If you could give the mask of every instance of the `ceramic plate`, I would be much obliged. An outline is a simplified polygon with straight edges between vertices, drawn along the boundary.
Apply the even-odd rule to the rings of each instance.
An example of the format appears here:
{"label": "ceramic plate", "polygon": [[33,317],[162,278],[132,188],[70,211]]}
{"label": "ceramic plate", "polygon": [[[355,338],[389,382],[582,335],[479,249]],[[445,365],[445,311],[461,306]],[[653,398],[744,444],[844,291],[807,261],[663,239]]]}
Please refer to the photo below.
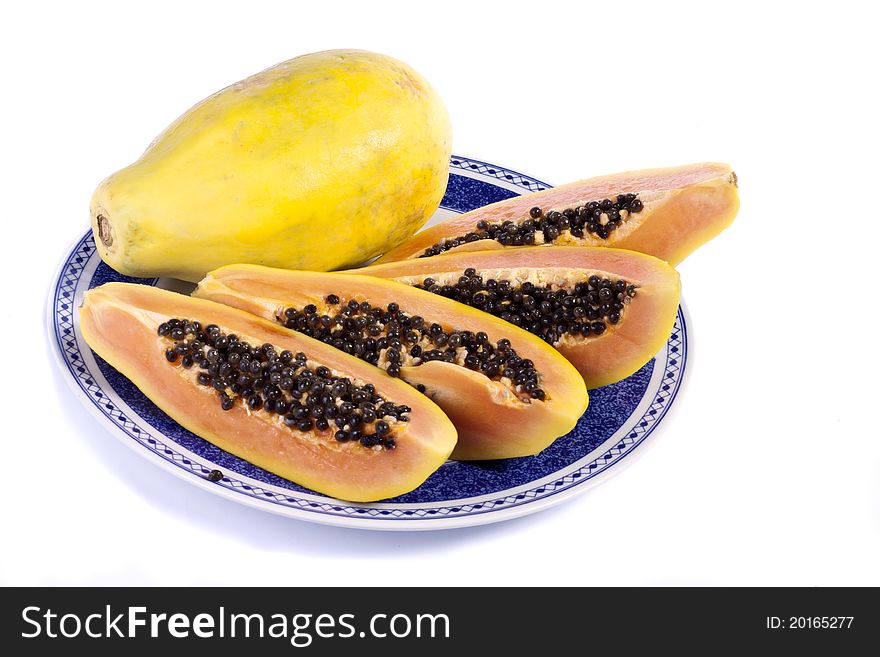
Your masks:
{"label": "ceramic plate", "polygon": [[[624,381],[591,392],[589,408],[574,430],[537,456],[489,462],[447,462],[414,492],[379,503],[355,504],[326,497],[265,471],[218,448],[184,429],[161,411],[131,383],[90,350],[80,335],[77,310],[85,290],[110,281],[125,281],[180,289],[180,283],[163,279],[134,279],[117,274],[99,259],[90,231],[77,242],[61,265],[50,294],[48,313],[49,333],[58,362],[77,395],[104,426],[141,455],[181,477],[223,497],[297,519],[342,526],[387,530],[423,530],[470,526],[504,520],[541,510],[571,497],[621,469],[644,444],[661,423],[679,393],[686,370],[688,348],[686,313],[681,306],[667,345],[649,363]],[[501,199],[550,187],[546,182],[482,161],[453,155],[447,192],[431,224]],[[225,475],[216,484],[206,477],[215,468]]]}

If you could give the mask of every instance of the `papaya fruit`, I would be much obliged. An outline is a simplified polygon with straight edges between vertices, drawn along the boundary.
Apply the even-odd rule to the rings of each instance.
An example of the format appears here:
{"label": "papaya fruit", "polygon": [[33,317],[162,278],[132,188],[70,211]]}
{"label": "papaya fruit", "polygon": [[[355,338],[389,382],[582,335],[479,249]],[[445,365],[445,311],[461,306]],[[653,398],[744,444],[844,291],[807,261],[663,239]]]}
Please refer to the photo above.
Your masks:
{"label": "papaya fruit", "polygon": [[612,248],[559,246],[554,248],[530,247],[478,252],[453,252],[435,257],[387,263],[350,271],[353,275],[385,278],[415,286],[471,306],[529,330],[554,347],[579,370],[590,389],[616,382],[635,372],[653,357],[669,337],[679,305],[680,285],[678,273],[667,262],[642,253]]}
{"label": "papaya fruit", "polygon": [[416,488],[445,461],[456,443],[456,432],[450,421],[435,404],[406,384],[353,357],[317,341],[227,306],[138,284],[109,283],[88,291],[79,310],[81,332],[89,346],[181,425],[219,447],[276,474],[326,495],[364,503],[395,496]]}
{"label": "papaya fruit", "polygon": [[382,256],[378,263],[428,257],[458,251],[476,251],[535,245],[604,246],[644,252],[676,265],[697,248],[716,236],[734,220],[739,206],[736,176],[727,164],[703,163],[670,168],[635,171],[598,177],[515,197],[479,208],[422,231]]}
{"label": "papaya fruit", "polygon": [[102,181],[91,199],[91,221],[98,253],[109,266],[126,275],[142,277],[167,276],[196,282],[212,269],[230,263],[247,262],[294,268],[327,270],[356,265],[409,238],[436,210],[446,189],[451,143],[450,122],[442,101],[427,81],[410,67],[390,57],[358,50],[335,50],[302,56],[282,63],[225,88],[189,109],[159,136],[136,162]]}
{"label": "papaya fruit", "polygon": [[581,376],[559,353],[528,332],[455,301],[393,281],[353,274],[294,271],[247,265],[231,265],[209,273],[192,294],[246,310],[344,350],[415,386],[440,406],[456,426],[459,439],[451,458],[462,460],[501,459],[535,454],[572,429],[587,406],[588,396]]}

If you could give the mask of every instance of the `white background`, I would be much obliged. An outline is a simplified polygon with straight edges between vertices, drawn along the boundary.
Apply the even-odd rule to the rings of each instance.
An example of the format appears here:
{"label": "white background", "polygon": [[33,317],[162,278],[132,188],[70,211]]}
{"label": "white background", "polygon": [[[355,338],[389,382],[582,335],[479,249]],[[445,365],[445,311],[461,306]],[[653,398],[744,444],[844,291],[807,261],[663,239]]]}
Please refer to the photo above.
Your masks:
{"label": "white background", "polygon": [[[599,584],[880,585],[880,460],[877,392],[878,133],[876,16],[865,15],[872,3],[740,3],[373,2],[271,3],[251,1],[236,3],[21,3],[5,10],[0,29],[3,242],[2,417],[0,424],[0,584],[249,584],[260,585]],[[397,56],[424,74],[445,98],[455,127],[454,149],[558,183],[614,171],[708,160],[730,161],[739,175],[743,207],[735,225],[680,266],[695,334],[690,385],[642,458],[613,479],[564,505],[531,517],[482,528],[418,534],[382,534],[314,526],[239,506],[198,489],[149,464],[110,435],[82,409],[56,371],[44,339],[44,302],[52,274],[69,244],[86,229],[88,200],[98,180],[135,159],[159,131],[194,102],[224,86],[285,58],[334,47],[361,47]]]}

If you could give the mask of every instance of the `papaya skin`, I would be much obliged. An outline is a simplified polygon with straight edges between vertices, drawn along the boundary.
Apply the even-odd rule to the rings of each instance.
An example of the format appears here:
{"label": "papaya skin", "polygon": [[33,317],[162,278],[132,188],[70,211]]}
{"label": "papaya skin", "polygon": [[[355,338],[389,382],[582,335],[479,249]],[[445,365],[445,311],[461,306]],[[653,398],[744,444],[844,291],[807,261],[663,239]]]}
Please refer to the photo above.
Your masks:
{"label": "papaya skin", "polygon": [[587,277],[594,274],[601,278],[624,279],[637,286],[637,295],[625,309],[619,325],[610,325],[604,334],[583,339],[568,336],[555,347],[582,375],[589,390],[619,381],[638,370],[660,350],[669,337],[678,309],[680,297],[680,279],[677,271],[660,259],[638,252],[619,249],[592,247],[561,247],[548,248],[539,246],[475,252],[452,252],[428,258],[404,260],[349,271],[356,275],[369,275],[414,285],[429,277],[437,279],[454,274],[456,280],[464,269],[472,267],[485,279],[509,277],[535,281],[538,276],[553,277],[559,269]]}
{"label": "papaya skin", "polygon": [[493,344],[507,337],[520,357],[531,359],[542,378],[540,384],[546,395],[546,401],[521,402],[508,387],[481,374],[457,365],[435,361],[401,368],[401,378],[413,385],[424,384],[428,396],[437,403],[456,425],[459,439],[451,458],[461,460],[484,460],[534,455],[571,430],[587,406],[588,397],[584,383],[577,371],[556,351],[529,333],[465,305],[392,281],[354,274],[291,271],[247,265],[233,265],[211,272],[197,287],[193,295],[233,306],[266,318],[273,318],[287,307],[302,307],[311,303],[320,304],[329,293],[339,295],[342,304],[348,299],[367,300],[375,307],[395,302],[407,313],[452,326],[457,330],[484,331]]}
{"label": "papaya skin", "polygon": [[[641,212],[632,214],[605,240],[586,232],[582,240],[568,235],[566,241],[541,246],[552,247],[564,245],[618,248],[642,252],[659,258],[675,266],[700,246],[711,240],[732,223],[739,209],[738,183],[736,175],[726,163],[701,163],[676,167],[627,172],[598,177],[512,198],[479,208],[427,229],[383,255],[376,263],[384,263],[420,257],[425,250],[447,238],[463,235],[475,229],[476,224],[483,219],[496,224],[508,220],[518,223],[528,217],[531,207],[539,207],[546,212],[566,209],[588,201],[610,198],[623,193],[638,193],[644,206]],[[445,253],[524,248],[520,247],[505,247],[496,241],[487,239],[463,244]]]}
{"label": "papaya skin", "polygon": [[438,95],[420,75],[404,64],[384,55],[354,50],[334,50],[291,59],[230,86],[195,105],[158,136],[139,160],[99,184],[90,203],[92,227],[100,256],[109,266],[126,275],[142,277],[168,276],[195,282],[217,266],[240,262],[319,270],[354,266],[409,238],[436,210],[445,191],[451,147],[451,130],[448,115]]}
{"label": "papaya skin", "polygon": [[[143,285],[109,283],[86,292],[80,312],[80,328],[88,345],[111,365],[134,382],[143,393],[181,425],[219,447],[269,471],[321,493],[346,500],[366,502],[397,496],[417,487],[448,458],[456,442],[456,430],[438,407],[405,383],[392,379],[376,368],[303,335],[291,333],[272,323],[229,307]],[[374,384],[383,398],[411,406],[408,423],[397,423],[395,450],[372,450],[353,443],[338,444],[333,438],[302,433],[285,427],[277,417],[259,411],[250,415],[241,402],[223,412],[212,389],[194,383],[186,370],[163,361],[167,343],[157,335],[158,323],[177,316],[217,324],[256,345],[268,342],[280,349],[305,352],[308,357],[359,382]]]}

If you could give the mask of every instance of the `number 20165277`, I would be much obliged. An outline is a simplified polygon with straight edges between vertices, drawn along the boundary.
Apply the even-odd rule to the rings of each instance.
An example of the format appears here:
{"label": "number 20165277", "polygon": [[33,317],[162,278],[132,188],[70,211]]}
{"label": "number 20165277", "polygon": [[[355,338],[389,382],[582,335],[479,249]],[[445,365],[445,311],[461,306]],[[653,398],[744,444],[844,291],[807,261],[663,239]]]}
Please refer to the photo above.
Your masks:
{"label": "number 20165277", "polygon": [[854,616],[793,616],[787,617],[771,616],[767,616],[765,620],[765,625],[767,629],[823,629],[830,630],[849,629],[853,626]]}

